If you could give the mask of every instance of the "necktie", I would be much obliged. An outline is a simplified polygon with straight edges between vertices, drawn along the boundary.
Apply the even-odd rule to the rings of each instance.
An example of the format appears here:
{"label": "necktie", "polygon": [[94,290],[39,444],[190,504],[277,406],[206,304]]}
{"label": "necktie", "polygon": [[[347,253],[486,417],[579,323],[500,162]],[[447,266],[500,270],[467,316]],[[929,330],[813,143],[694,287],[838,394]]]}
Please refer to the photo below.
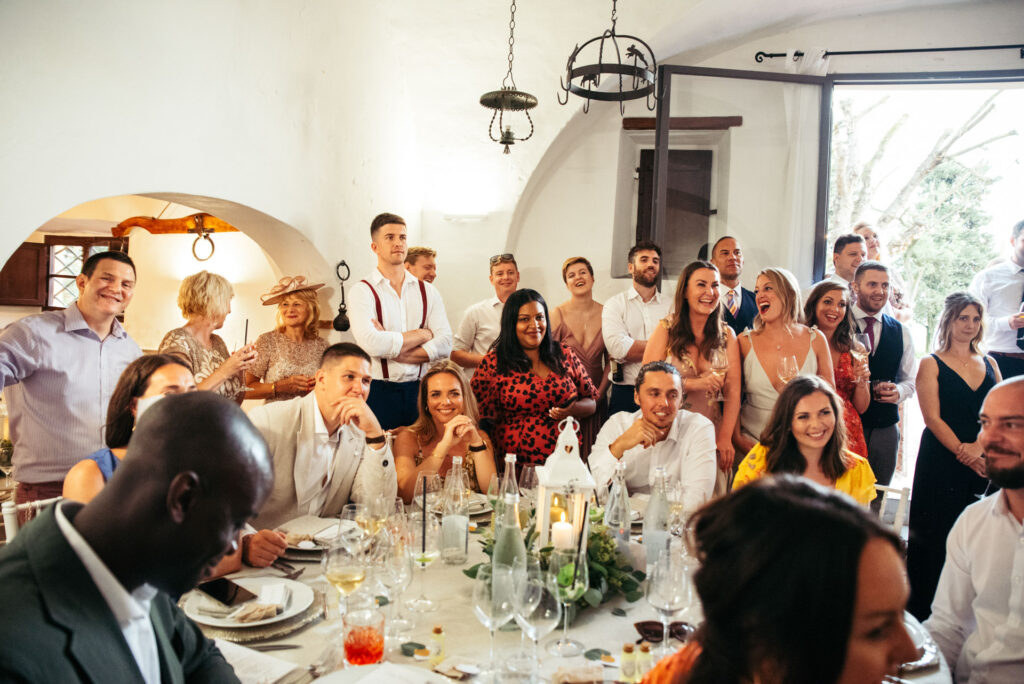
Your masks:
{"label": "necktie", "polygon": [[[730,289],[727,294],[726,303],[726,307],[734,318],[738,310],[736,293],[734,289]],[[1020,341],[1017,343],[1020,344]]]}
{"label": "necktie", "polygon": [[870,346],[869,352],[873,353],[875,349],[874,324],[877,319],[873,316],[868,316],[864,318],[865,325],[865,329],[864,331],[868,338]]}
{"label": "necktie", "polygon": [[[1016,344],[1020,349],[1024,350],[1024,328],[1018,328],[1017,333],[1017,337]],[[1024,312],[1024,291],[1022,291],[1021,305],[1019,311]]]}

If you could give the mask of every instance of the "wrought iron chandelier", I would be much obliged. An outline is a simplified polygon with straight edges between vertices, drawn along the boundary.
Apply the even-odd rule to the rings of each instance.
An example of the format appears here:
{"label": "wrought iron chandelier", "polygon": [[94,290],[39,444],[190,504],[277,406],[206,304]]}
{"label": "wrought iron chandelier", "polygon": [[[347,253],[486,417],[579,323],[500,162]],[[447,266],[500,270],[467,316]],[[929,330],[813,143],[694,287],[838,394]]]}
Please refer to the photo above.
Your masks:
{"label": "wrought iron chandelier", "polygon": [[[657,95],[656,82],[657,64],[652,48],[643,40],[634,36],[616,33],[617,0],[612,0],[611,28],[577,46],[568,59],[565,78],[560,80],[565,99],[559,93],[558,100],[561,105],[568,104],[570,92],[585,99],[582,111],[589,112],[590,100],[620,102],[620,114],[625,114],[625,101],[646,98],[647,110],[655,110]],[[590,55],[596,47],[597,62],[580,66],[576,65],[589,45],[593,46]],[[607,91],[598,90],[604,75],[618,79],[618,87]],[[614,50],[615,61],[605,61],[606,46],[609,54]],[[624,56],[620,46],[620,42],[629,43]]]}
{"label": "wrought iron chandelier", "polygon": [[[508,69],[500,90],[487,92],[480,97],[480,104],[494,111],[488,130],[490,139],[504,146],[504,154],[510,154],[510,146],[516,142],[528,140],[534,134],[534,125],[528,111],[536,106],[538,102],[535,96],[517,89],[513,75],[513,55],[516,2],[512,0],[510,11],[511,15],[509,24],[510,30],[509,38]],[[524,112],[530,127],[530,133],[524,137],[516,137],[510,125],[504,122],[504,113],[509,112],[520,112]],[[494,124],[497,119],[499,137],[495,137]]]}

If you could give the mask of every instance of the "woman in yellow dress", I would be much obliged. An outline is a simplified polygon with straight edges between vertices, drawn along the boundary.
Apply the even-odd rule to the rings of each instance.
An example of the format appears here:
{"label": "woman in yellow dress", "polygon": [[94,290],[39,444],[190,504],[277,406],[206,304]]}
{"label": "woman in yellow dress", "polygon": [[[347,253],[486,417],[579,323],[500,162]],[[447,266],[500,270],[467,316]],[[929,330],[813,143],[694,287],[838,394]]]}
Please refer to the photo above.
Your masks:
{"label": "woman in yellow dress", "polygon": [[760,442],[753,447],[740,465],[735,477],[733,490],[767,474],[788,473],[799,475],[847,494],[863,505],[870,503],[876,495],[874,474],[867,460],[846,449],[846,429],[842,419],[842,403],[832,386],[817,376],[799,376],[789,382],[780,394],[767,425],[760,436]]}

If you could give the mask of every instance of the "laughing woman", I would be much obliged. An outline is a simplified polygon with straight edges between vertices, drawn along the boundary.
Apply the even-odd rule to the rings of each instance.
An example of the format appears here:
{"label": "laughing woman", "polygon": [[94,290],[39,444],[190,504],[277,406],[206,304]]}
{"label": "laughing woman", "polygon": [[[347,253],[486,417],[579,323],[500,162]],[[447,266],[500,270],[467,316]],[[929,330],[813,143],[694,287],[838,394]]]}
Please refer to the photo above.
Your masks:
{"label": "laughing woman", "polygon": [[785,388],[787,381],[798,375],[817,375],[834,387],[834,377],[831,356],[825,336],[799,322],[799,300],[795,277],[790,272],[780,268],[766,268],[758,274],[755,286],[755,300],[758,310],[754,320],[754,331],[743,331],[739,338],[740,352],[742,357],[745,398],[740,411],[740,429],[736,439],[737,447],[744,453],[750,450],[761,436],[781,391]]}

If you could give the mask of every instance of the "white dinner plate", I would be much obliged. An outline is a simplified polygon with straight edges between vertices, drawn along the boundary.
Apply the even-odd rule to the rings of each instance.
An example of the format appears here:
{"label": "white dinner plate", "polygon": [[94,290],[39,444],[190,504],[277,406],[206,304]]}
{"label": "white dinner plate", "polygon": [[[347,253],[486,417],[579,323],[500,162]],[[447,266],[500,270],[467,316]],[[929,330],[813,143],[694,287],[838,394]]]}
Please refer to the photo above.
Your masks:
{"label": "white dinner plate", "polygon": [[199,612],[198,607],[204,603],[216,605],[214,601],[195,589],[187,594],[183,609],[187,616],[197,623],[206,626],[224,628],[248,628],[271,624],[285,620],[300,614],[313,604],[314,596],[313,590],[303,583],[276,577],[247,577],[235,579],[235,582],[258,596],[261,588],[264,584],[285,583],[290,591],[290,600],[285,610],[273,617],[262,620],[242,623],[232,619],[213,616]]}
{"label": "white dinner plate", "polygon": [[411,666],[392,663],[360,666],[334,672],[317,679],[318,684],[354,684],[358,682],[378,682],[412,684],[449,684],[453,681],[441,675],[425,669]]}
{"label": "white dinner plate", "polygon": [[[472,493],[469,498],[469,504],[467,510],[467,515],[477,515],[490,512],[492,507],[488,500],[486,495],[479,493]],[[441,514],[442,510],[443,502],[439,502],[431,506],[432,511],[436,514]],[[420,499],[413,502],[418,510],[421,506]]]}

